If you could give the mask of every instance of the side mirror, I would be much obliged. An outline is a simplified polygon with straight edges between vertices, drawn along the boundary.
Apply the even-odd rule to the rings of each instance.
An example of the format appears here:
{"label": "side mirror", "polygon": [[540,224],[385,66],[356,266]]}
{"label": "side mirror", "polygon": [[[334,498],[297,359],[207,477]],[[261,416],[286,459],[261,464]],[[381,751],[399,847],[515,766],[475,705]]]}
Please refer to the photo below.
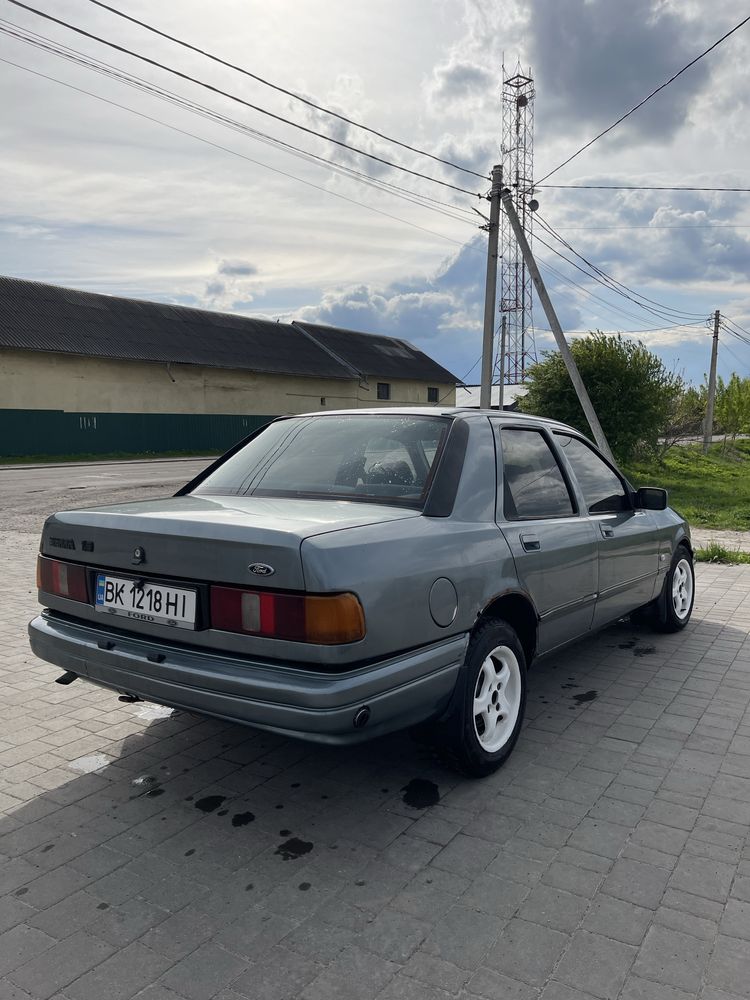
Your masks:
{"label": "side mirror", "polygon": [[650,487],[642,487],[635,492],[634,499],[636,508],[648,510],[665,510],[668,504],[668,494],[665,489]]}

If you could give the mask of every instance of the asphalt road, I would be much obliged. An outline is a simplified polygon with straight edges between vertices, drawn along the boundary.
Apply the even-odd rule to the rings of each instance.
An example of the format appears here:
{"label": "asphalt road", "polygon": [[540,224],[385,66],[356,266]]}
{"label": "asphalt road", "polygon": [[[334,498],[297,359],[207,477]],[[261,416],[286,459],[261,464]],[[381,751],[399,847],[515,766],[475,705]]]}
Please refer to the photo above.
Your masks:
{"label": "asphalt road", "polygon": [[0,468],[0,530],[28,531],[35,532],[40,530],[45,517],[58,510],[170,495],[196,475],[212,459],[200,458],[76,464],[53,466],[13,466]]}

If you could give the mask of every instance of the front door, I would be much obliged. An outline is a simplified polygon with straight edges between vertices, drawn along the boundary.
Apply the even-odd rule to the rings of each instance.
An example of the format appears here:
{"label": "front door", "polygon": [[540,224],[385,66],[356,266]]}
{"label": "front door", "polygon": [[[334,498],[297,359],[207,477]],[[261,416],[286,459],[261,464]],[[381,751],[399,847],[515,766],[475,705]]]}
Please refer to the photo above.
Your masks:
{"label": "front door", "polygon": [[538,652],[543,653],[584,634],[591,629],[597,588],[598,561],[596,529],[590,518],[579,514],[570,485],[545,433],[541,429],[495,425],[499,462],[498,521],[512,551],[521,588],[533,599],[539,618]]}
{"label": "front door", "polygon": [[594,627],[607,624],[649,602],[653,598],[658,568],[659,545],[656,521],[652,512],[634,509],[630,491],[618,473],[587,443],[573,435],[556,433],[554,437],[577,480],[598,538],[599,558],[599,591],[594,618]]}

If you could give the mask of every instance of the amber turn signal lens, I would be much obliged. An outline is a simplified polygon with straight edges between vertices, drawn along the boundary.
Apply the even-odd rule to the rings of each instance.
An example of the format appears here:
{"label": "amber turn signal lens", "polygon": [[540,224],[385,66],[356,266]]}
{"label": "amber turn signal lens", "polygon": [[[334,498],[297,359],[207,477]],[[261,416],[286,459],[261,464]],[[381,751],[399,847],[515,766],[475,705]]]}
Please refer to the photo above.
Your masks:
{"label": "amber turn signal lens", "polygon": [[355,594],[346,593],[330,597],[305,597],[305,629],[307,642],[322,644],[349,643],[360,640],[365,636],[365,626],[363,610]]}

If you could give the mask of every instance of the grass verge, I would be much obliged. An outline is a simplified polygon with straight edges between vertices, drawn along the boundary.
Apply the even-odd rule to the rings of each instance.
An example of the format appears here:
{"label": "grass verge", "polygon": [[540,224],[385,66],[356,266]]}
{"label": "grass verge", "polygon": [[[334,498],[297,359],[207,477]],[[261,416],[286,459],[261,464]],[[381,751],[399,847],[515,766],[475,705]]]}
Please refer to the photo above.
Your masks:
{"label": "grass verge", "polygon": [[697,562],[703,562],[723,564],[746,564],[750,563],[750,553],[737,550],[733,550],[729,549],[717,542],[711,541],[705,546],[696,548],[694,552],[694,557]]}
{"label": "grass verge", "polygon": [[710,446],[708,454],[704,455],[700,445],[685,445],[672,448],[661,464],[655,460],[629,463],[624,470],[636,486],[654,485],[669,490],[669,503],[695,527],[736,530],[750,530],[750,440],[741,440],[723,450],[721,443]]}

